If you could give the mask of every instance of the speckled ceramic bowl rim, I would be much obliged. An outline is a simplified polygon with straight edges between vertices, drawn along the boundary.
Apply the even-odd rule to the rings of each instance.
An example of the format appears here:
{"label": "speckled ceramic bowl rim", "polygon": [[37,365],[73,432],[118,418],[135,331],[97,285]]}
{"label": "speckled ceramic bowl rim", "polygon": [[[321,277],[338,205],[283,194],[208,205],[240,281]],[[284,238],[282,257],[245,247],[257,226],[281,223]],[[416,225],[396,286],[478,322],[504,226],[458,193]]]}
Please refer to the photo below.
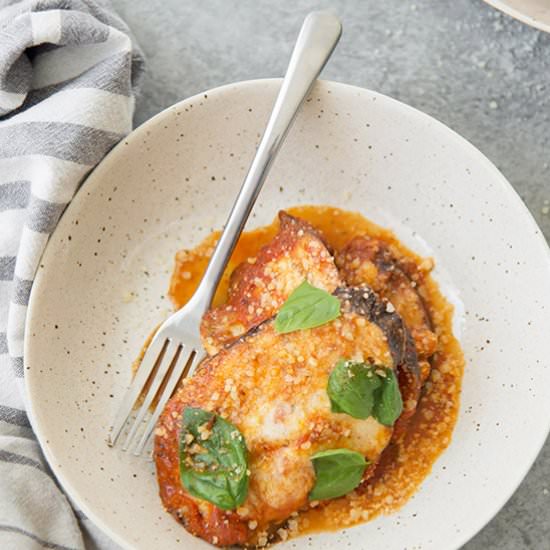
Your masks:
{"label": "speckled ceramic bowl rim", "polygon": [[501,0],[483,0],[488,4],[509,16],[537,29],[550,33],[550,5],[549,8],[549,21],[544,21],[520,10],[510,5],[509,2]]}
{"label": "speckled ceramic bowl rim", "polygon": [[[523,211],[525,215],[523,223],[529,224],[534,231],[540,247],[540,253],[547,258],[548,275],[550,276],[550,249],[532,215],[511,185],[489,159],[463,137],[432,117],[406,104],[385,95],[367,90],[371,94],[381,97],[390,105],[397,110],[407,111],[418,118],[430,121],[442,130],[453,135],[462,146],[466,149],[493,174],[494,181],[499,183],[499,190],[508,201],[515,202]],[[26,383],[26,398],[31,425],[40,442],[44,454],[61,485],[73,501],[79,505],[84,513],[106,534],[123,547],[132,548],[127,541],[113,532],[103,521],[96,517],[93,510],[83,503],[62,470],[55,465],[53,454],[43,436],[40,421],[35,417],[29,384]],[[238,87],[245,88],[261,82],[277,82],[281,79],[255,79],[228,84],[201,92],[169,107],[142,124],[114,147],[103,160],[101,164],[114,162],[126,143],[133,140],[139,140],[152,127],[163,123],[165,117],[170,117],[175,107],[182,109],[200,99],[205,93],[210,96],[223,94]],[[548,426],[546,430],[532,436],[535,441],[530,457],[526,463],[526,467],[516,472],[515,478],[510,484],[510,489],[506,497],[483,515],[478,518],[477,524],[471,524],[460,540],[455,548],[459,548],[476,534],[499,512],[516,490],[530,469],[550,433],[550,419],[548,419]],[[85,202],[87,194],[94,191],[94,186],[84,182],[64,214],[67,215],[81,203]],[[326,81],[332,86],[350,91],[364,91],[363,88],[333,81]],[[26,330],[29,334],[29,320],[33,318],[33,309],[37,300],[35,293],[31,291]],[[29,357],[31,353],[29,339],[25,340],[24,356]]]}

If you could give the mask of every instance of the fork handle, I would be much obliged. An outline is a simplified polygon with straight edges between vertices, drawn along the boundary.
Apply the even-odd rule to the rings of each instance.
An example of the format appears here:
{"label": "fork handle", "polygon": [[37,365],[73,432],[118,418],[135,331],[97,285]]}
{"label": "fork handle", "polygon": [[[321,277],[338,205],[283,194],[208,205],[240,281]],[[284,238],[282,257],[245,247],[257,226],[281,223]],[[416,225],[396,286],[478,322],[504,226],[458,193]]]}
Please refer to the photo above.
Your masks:
{"label": "fork handle", "polygon": [[291,57],[287,71],[263,136],[249,170],[230,213],[227,221],[198,288],[194,295],[201,303],[195,304],[205,312],[210,306],[223,273],[243,229],[277,152],[293,121],[298,110],[333,51],[341,35],[342,28],[338,17],[327,12],[313,12],[308,15],[303,24]]}

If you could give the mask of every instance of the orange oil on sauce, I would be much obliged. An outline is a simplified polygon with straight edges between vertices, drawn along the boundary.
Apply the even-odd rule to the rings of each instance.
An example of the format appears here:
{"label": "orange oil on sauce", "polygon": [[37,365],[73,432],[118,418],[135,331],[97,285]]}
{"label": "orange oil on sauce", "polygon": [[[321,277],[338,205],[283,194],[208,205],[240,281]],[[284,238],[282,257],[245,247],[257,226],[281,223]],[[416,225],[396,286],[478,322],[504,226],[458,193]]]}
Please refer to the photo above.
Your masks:
{"label": "orange oil on sauce", "polygon": [[[434,330],[438,336],[438,349],[432,360],[432,370],[415,414],[403,439],[390,445],[385,452],[373,478],[350,494],[300,513],[298,520],[300,534],[339,529],[372,519],[378,515],[392,513],[405,504],[431,470],[434,463],[450,442],[459,409],[459,402],[464,363],[462,351],[452,332],[453,307],[446,300],[431,276],[426,276],[419,289],[433,323]],[[357,213],[326,206],[299,206],[286,209],[289,214],[304,219],[321,231],[330,248],[337,250],[345,246],[354,236],[367,235],[385,240],[405,258],[421,263],[422,258],[403,246],[391,231],[382,228]],[[220,233],[215,231],[194,249],[177,253],[175,269],[171,280],[169,294],[176,308],[183,306],[192,295],[200,280]],[[277,219],[270,225],[243,233],[232,256],[216,295],[214,305],[225,302],[231,272],[243,261],[256,255],[259,249],[270,241],[277,232],[279,223]]]}
{"label": "orange oil on sauce", "polygon": [[[289,214],[307,221],[321,231],[330,247],[336,250],[346,245],[354,236],[367,234],[381,238],[399,246],[399,242],[392,233],[369,221],[360,214],[326,206],[300,206],[284,209]],[[201,279],[220,232],[214,232],[207,237],[194,249],[181,251],[176,254],[176,263],[170,284],[169,295],[176,309],[181,308],[192,296]],[[248,258],[256,256],[260,248],[270,242],[277,233],[279,225],[278,217],[272,224],[243,233],[235,249],[219,286],[213,305],[219,305],[226,300],[230,274],[239,264]],[[413,255],[416,260],[420,257]]]}

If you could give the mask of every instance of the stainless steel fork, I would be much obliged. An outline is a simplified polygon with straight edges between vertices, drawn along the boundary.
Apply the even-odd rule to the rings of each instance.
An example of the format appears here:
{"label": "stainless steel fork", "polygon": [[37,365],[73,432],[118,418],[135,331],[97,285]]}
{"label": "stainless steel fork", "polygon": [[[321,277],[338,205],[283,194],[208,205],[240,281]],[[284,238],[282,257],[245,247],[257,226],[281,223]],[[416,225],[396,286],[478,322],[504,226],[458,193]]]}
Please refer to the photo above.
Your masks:
{"label": "stainless steel fork", "polygon": [[[203,355],[199,331],[199,325],[202,317],[210,305],[221,277],[250,213],[271,165],[298,110],[335,47],[341,35],[341,23],[337,17],[327,12],[313,12],[306,17],[294,48],[286,74],[265,131],[258,148],[203,277],[196,291],[188,303],[164,322],[154,335],[142,359],[136,374],[124,397],[113,424],[108,440],[110,446],[114,446],[128,422],[130,428],[121,449],[127,450],[135,445],[134,455],[141,454],[164,407],[182,378],[193,374]],[[143,395],[143,399],[135,417],[131,422],[133,409]],[[158,399],[153,413],[145,420],[156,395]]]}

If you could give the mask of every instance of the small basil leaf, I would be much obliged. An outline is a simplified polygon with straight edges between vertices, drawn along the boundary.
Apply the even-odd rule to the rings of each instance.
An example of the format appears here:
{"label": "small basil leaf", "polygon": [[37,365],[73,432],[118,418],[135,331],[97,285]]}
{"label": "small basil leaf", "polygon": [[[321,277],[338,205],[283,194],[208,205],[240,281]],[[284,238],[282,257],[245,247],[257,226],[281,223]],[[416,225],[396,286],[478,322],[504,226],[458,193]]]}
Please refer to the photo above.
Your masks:
{"label": "small basil leaf", "polygon": [[397,378],[393,369],[375,365],[350,361],[340,360],[330,374],[327,386],[327,393],[330,399],[332,412],[345,413],[355,418],[364,419],[372,416],[382,424],[392,426],[403,410],[403,404]]}
{"label": "small basil leaf", "polygon": [[275,328],[278,333],[287,333],[300,330],[317,327],[327,323],[337,318],[340,314],[340,303],[339,299],[324,290],[315,287],[304,281],[292,292],[279,311],[275,320]]}
{"label": "small basil leaf", "polygon": [[348,493],[358,486],[361,481],[363,474],[368,463],[360,453],[346,449],[334,449],[316,453],[311,458],[316,476],[316,481],[314,486],[308,496],[309,500],[321,500],[339,497]]}
{"label": "small basil leaf", "polygon": [[345,413],[355,418],[365,419],[371,416],[375,402],[375,395],[382,385],[380,378],[376,373],[373,365],[349,361],[340,360],[330,374],[327,387],[327,391],[331,404],[331,408],[333,412]]}
{"label": "small basil leaf", "polygon": [[382,384],[374,404],[373,414],[378,421],[382,424],[389,426],[393,425],[403,410],[403,404],[402,397],[400,392],[397,378],[393,369],[384,369],[386,376],[380,377]]}
{"label": "small basil leaf", "polygon": [[197,408],[188,407],[183,411],[180,445],[180,476],[183,485],[191,495],[208,501],[225,510],[235,509],[243,503],[247,496],[249,479],[247,467],[247,450],[243,436],[233,424],[210,412]]}

